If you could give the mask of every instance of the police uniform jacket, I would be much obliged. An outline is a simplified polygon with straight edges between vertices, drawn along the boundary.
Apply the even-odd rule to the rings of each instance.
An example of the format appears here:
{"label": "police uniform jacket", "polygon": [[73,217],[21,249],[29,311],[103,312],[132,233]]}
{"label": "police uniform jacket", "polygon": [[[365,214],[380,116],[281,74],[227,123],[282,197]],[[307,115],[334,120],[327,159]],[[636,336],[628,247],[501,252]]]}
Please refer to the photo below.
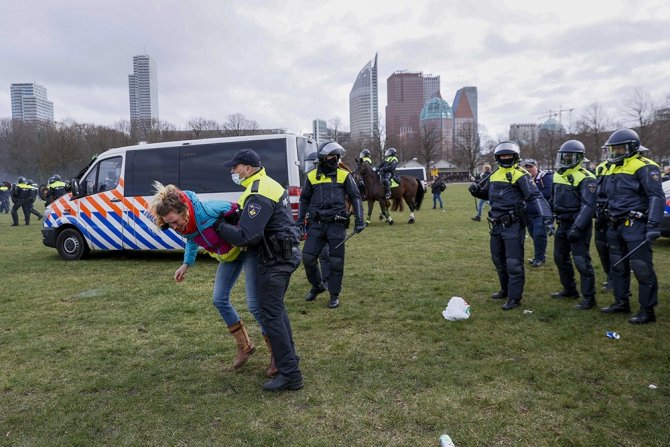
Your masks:
{"label": "police uniform jacket", "polygon": [[553,195],[553,210],[558,220],[570,220],[574,221],[574,226],[582,230],[590,227],[595,211],[596,195],[596,177],[590,172],[581,166],[577,166],[563,171],[559,170],[553,177],[554,186]]}
{"label": "police uniform jacket", "polygon": [[597,166],[595,171],[596,179],[596,219],[602,216],[606,207],[607,203],[607,198],[605,182],[611,177],[604,176],[609,168],[609,161],[604,161]]}
{"label": "police uniform jacket", "polygon": [[[345,200],[345,195],[350,198],[355,211],[362,208],[360,193],[352,176],[347,170],[339,168],[331,174],[321,172],[321,166],[309,172],[301,192],[298,222],[303,222],[308,212],[311,221],[328,220],[336,216],[348,217]],[[362,218],[362,212],[356,212],[356,219]]]}
{"label": "police uniform jacket", "polygon": [[12,198],[15,203],[21,203],[30,202],[32,195],[32,188],[30,184],[24,183],[19,183],[13,186],[12,193]]}
{"label": "police uniform jacket", "polygon": [[396,156],[392,155],[387,157],[386,157],[384,161],[379,165],[378,170],[383,173],[394,173],[397,165],[398,164],[398,160]]}
{"label": "police uniform jacket", "polygon": [[258,250],[259,246],[264,245],[263,239],[275,238],[279,240],[290,240],[293,244],[298,244],[298,232],[293,219],[288,195],[285,189],[277,182],[266,174],[265,167],[261,169],[241,182],[246,189],[238,200],[238,204],[242,210],[238,225],[234,226],[227,223],[222,223],[217,227],[217,231],[222,238],[235,246]]}
{"label": "police uniform jacket", "polygon": [[537,214],[547,219],[551,219],[551,212],[547,202],[537,188],[528,172],[516,164],[509,168],[500,167],[494,171],[486,179],[479,183],[479,189],[473,196],[490,201],[490,215],[494,220],[506,215],[515,214],[523,213],[524,201],[540,212]]}
{"label": "police uniform jacket", "polygon": [[66,194],[66,184],[61,181],[56,181],[48,184],[47,201],[50,202]]}
{"label": "police uniform jacket", "polygon": [[660,168],[655,162],[644,157],[637,153],[631,157],[625,158],[622,163],[612,163],[605,173],[606,179],[604,187],[608,199],[607,204],[609,215],[613,217],[621,217],[632,211],[637,211],[645,214],[650,225],[660,225],[663,217],[665,198],[661,183]]}
{"label": "police uniform jacket", "polygon": [[361,158],[362,163],[363,162],[366,162],[370,164],[371,166],[372,164],[372,160],[371,158],[366,156],[366,157]]}

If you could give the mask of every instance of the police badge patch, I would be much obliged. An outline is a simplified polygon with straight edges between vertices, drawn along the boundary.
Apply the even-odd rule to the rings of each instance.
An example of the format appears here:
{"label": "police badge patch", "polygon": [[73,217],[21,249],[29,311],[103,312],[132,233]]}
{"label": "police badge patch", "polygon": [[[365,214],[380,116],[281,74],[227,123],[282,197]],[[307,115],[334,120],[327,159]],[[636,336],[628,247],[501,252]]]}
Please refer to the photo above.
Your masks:
{"label": "police badge patch", "polygon": [[260,213],[261,207],[260,205],[253,203],[249,204],[247,208],[247,212],[250,218],[254,218],[255,217]]}
{"label": "police badge patch", "polygon": [[660,172],[658,171],[652,171],[651,170],[650,175],[653,181],[657,182],[660,181]]}
{"label": "police badge patch", "polygon": [[596,189],[596,184],[590,184],[588,185],[588,189],[591,193],[595,193]]}

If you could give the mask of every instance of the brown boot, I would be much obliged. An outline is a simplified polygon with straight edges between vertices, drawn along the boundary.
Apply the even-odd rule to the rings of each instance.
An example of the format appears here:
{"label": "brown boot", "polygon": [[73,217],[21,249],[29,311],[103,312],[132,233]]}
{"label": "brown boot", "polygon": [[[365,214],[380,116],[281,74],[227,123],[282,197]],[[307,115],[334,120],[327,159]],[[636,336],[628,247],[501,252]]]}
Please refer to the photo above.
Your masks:
{"label": "brown boot", "polygon": [[264,336],[265,342],[267,347],[270,354],[270,364],[266,371],[266,377],[271,378],[278,374],[278,370],[276,367],[272,350],[272,347],[268,336]]}
{"label": "brown boot", "polygon": [[251,354],[254,354],[256,348],[250,339],[241,319],[239,322],[228,327],[231,334],[235,339],[237,346],[237,354],[234,360],[233,367],[234,369],[238,369],[244,366],[247,362]]}

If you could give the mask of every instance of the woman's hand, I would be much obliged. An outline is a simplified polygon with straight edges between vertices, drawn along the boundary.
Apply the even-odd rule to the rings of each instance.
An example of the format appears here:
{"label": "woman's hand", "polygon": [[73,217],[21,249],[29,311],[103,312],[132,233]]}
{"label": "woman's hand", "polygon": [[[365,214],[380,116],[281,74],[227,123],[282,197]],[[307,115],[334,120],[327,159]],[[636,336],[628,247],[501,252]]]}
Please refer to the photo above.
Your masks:
{"label": "woman's hand", "polygon": [[174,278],[176,282],[182,282],[185,278],[185,276],[188,270],[189,266],[185,264],[183,264],[180,268],[175,271]]}

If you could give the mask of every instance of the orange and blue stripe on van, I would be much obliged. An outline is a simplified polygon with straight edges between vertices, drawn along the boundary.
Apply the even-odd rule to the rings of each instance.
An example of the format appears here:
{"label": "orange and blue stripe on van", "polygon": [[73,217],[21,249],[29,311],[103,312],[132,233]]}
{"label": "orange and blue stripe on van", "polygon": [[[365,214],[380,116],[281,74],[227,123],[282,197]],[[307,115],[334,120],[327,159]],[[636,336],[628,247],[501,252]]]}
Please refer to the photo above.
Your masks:
{"label": "orange and blue stripe on van", "polygon": [[44,226],[48,228],[59,228],[63,226],[74,226],[81,232],[90,248],[100,250],[116,250],[179,249],[185,246],[184,239],[172,230],[161,231],[155,227],[152,217],[148,210],[149,204],[143,197],[123,197],[123,179],[120,179],[116,188],[71,200],[71,193],[54,201],[47,210],[44,220]]}

